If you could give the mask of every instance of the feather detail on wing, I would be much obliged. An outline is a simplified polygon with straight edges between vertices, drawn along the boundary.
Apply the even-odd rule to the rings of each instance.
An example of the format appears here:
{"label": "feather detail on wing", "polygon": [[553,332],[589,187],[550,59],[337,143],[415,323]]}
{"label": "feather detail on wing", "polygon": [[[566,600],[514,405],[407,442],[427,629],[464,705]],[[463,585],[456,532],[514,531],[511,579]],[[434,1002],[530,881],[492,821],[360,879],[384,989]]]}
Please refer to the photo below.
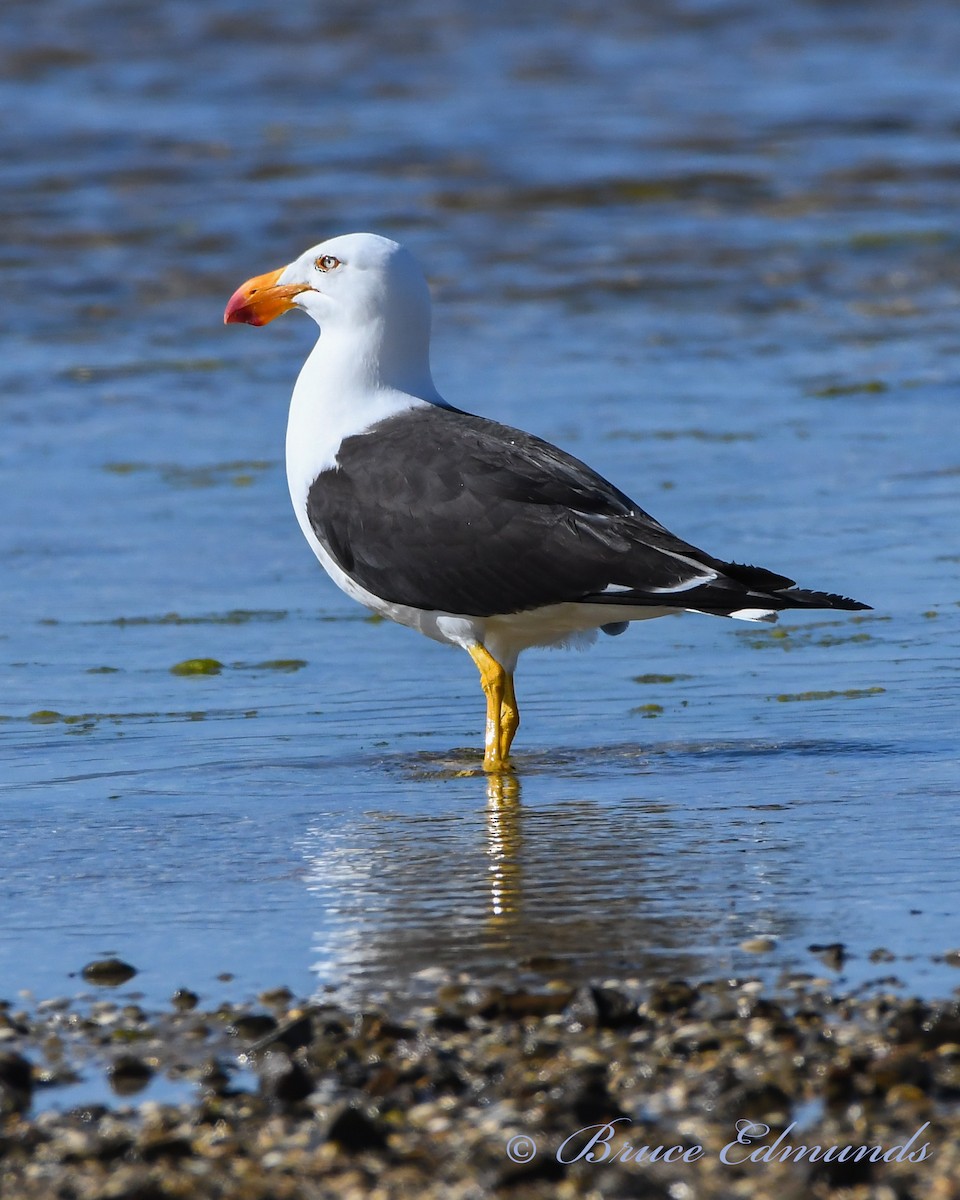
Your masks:
{"label": "feather detail on wing", "polygon": [[343,569],[368,591],[385,600],[423,609],[478,616],[504,615],[569,602],[610,605],[613,627],[617,608],[644,606],[673,607],[720,614],[799,607],[867,607],[831,594],[798,590],[789,578],[763,569],[720,561],[681,540],[580,460],[529,434],[457,410],[429,406],[398,414],[341,443],[335,467],[319,474],[310,489],[306,508],[314,533]]}

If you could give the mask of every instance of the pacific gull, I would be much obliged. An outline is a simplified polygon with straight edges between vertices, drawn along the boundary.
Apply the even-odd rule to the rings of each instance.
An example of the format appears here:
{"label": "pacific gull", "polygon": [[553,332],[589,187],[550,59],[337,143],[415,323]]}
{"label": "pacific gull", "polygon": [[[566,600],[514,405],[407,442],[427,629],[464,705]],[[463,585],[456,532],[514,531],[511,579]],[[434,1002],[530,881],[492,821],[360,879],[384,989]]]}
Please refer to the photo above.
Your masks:
{"label": "pacific gull", "polygon": [[722,561],[674,535],[588,465],[538,437],[453,407],[436,391],[429,362],[431,308],[428,286],[414,257],[400,244],[375,234],[341,235],[310,248],[288,266],[248,280],[227,304],[224,322],[264,325],[291,308],[301,308],[319,324],[322,333],[301,371],[293,392],[285,441],[289,490],[301,529],[319,561],[341,589],[372,610],[438,641],[466,649],[479,670],[487,705],[484,768],[492,773],[505,770],[520,717],[512,680],[519,655],[527,647],[576,643],[602,632],[618,635],[632,622],[686,610],[753,621],[773,619],[783,609],[865,610],[869,606],[835,594],[797,588],[790,578],[761,568]]}

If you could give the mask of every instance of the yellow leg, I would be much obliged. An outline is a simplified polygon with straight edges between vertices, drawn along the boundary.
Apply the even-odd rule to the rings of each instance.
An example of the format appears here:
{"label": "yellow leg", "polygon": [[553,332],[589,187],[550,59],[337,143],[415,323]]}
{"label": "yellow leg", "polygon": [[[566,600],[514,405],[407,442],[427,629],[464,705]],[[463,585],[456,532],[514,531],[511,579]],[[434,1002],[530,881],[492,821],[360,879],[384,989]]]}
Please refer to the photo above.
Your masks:
{"label": "yellow leg", "polygon": [[519,720],[511,675],[503,668],[483,646],[476,644],[467,648],[479,671],[487,703],[485,742],[484,770],[494,772],[509,769],[508,754]]}
{"label": "yellow leg", "polygon": [[504,687],[500,713],[500,750],[503,761],[508,759],[513,740],[520,724],[520,715],[515,693],[512,674],[505,671]]}

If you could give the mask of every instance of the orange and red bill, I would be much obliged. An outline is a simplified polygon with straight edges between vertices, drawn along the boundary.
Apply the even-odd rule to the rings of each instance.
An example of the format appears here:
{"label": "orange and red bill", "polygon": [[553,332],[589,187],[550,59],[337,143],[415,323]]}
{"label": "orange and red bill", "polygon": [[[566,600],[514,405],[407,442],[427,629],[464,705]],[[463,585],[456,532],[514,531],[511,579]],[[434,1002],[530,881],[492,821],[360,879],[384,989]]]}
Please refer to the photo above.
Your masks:
{"label": "orange and red bill", "polygon": [[309,285],[302,283],[279,284],[279,280],[286,269],[285,267],[250,279],[240,286],[230,298],[224,313],[224,324],[244,323],[256,326],[265,325],[294,306],[294,298],[305,290],[309,290]]}

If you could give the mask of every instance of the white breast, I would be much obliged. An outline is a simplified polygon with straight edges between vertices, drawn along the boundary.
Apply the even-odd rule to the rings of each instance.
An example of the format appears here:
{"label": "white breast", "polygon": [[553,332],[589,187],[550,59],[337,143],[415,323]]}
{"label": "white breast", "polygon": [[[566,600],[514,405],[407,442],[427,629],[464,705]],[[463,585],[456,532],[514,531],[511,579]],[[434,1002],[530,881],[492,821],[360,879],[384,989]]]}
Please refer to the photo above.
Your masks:
{"label": "white breast", "polygon": [[311,485],[320,473],[335,466],[338,451],[343,439],[363,432],[378,422],[412,408],[441,401],[428,377],[423,397],[380,384],[359,390],[355,380],[337,369],[321,338],[304,364],[297,381],[290,404],[286,440],[286,468],[291,497],[299,515]]}
{"label": "white breast", "polygon": [[310,487],[321,472],[335,467],[338,450],[344,439],[362,433],[380,421],[413,408],[440,401],[428,376],[423,390],[436,396],[435,401],[381,385],[358,393],[354,380],[345,380],[332,369],[321,338],[304,365],[293,393],[289,412],[286,440],[286,471],[291,501],[302,532],[323,567],[337,585],[351,598],[384,616],[442,641],[451,639],[437,627],[437,614],[389,602],[368,592],[343,571],[318,539],[309,521],[307,503]]}

